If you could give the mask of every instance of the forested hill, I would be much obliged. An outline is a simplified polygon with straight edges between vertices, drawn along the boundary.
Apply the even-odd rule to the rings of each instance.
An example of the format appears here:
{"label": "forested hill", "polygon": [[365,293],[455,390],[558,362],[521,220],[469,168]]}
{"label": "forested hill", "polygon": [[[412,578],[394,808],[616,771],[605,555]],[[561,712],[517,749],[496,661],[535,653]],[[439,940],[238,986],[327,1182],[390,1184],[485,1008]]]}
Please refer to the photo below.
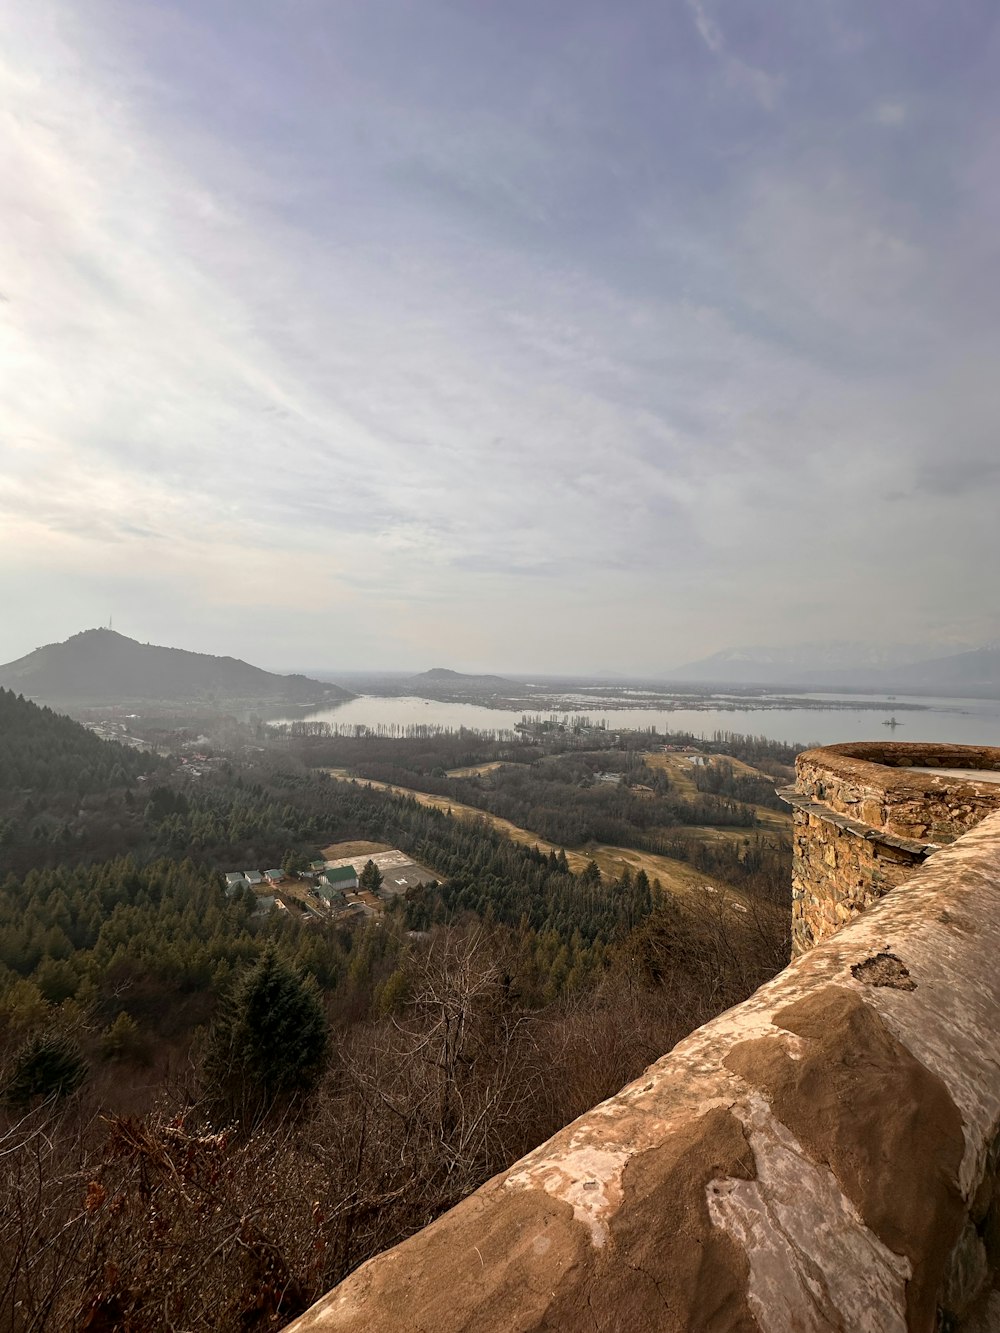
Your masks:
{"label": "forested hill", "polygon": [[91,859],[123,850],[124,823],[133,814],[127,807],[131,790],[144,777],[167,770],[162,758],[102,739],[70,719],[0,687],[0,871],[18,871],[67,859]]}
{"label": "forested hill", "polygon": [[157,759],[115,742],[102,740],[73,720],[0,687],[0,810],[4,798],[16,793],[41,795],[69,790],[76,796],[134,782],[138,775],[151,772],[157,765]]}
{"label": "forested hill", "polygon": [[165,702],[215,702],[334,703],[354,697],[343,688],[299,675],[277,675],[232,657],[221,657],[140,643],[108,629],[89,629],[63,642],[42,646],[19,660],[0,666],[0,685],[39,700],[72,706],[146,701]]}

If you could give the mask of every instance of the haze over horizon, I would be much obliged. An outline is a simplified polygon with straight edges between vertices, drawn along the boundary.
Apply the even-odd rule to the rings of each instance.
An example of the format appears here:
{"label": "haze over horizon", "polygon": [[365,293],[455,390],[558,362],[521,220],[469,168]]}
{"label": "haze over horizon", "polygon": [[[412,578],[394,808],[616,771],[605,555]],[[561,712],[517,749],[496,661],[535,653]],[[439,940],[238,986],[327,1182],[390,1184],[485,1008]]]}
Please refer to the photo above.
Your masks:
{"label": "haze over horizon", "polygon": [[0,663],[108,620],[138,640],[242,658],[269,669],[529,670],[650,675],[733,645],[849,640],[938,644],[942,654],[1000,637],[995,581],[1000,545],[997,225],[1000,220],[1000,15],[987,3],[800,6],[785,0],[753,12],[728,0],[483,5],[370,0],[253,8],[230,1],[14,0],[0,16],[5,206],[0,221],[0,333],[5,371],[0,422]]}
{"label": "haze over horizon", "polygon": [[[980,644],[954,642],[946,651],[926,644],[900,644],[881,647],[856,641],[823,641],[788,645],[740,645],[693,660],[667,662],[660,670],[594,669],[541,670],[515,660],[460,670],[435,660],[387,666],[372,662],[358,667],[341,667],[322,662],[274,662],[264,669],[281,675],[301,675],[324,681],[386,677],[419,677],[442,673],[475,679],[508,678],[512,681],[546,680],[617,681],[636,683],[685,683],[807,685],[818,682],[856,684],[850,673],[860,671],[889,672],[885,683],[891,683],[893,669],[938,661],[958,664],[958,655],[987,657],[984,667],[987,675],[995,674],[1000,642]],[[112,627],[96,626],[69,635],[65,640],[39,645],[0,667],[32,662],[40,651],[57,648],[72,655],[80,643]],[[141,640],[116,630],[111,637],[122,643],[195,653],[184,644],[157,643],[155,639]],[[208,655],[210,660],[236,660],[256,668],[261,664],[232,652]],[[879,676],[863,678],[874,688],[879,685]],[[684,674],[685,668],[694,668],[690,677]]]}

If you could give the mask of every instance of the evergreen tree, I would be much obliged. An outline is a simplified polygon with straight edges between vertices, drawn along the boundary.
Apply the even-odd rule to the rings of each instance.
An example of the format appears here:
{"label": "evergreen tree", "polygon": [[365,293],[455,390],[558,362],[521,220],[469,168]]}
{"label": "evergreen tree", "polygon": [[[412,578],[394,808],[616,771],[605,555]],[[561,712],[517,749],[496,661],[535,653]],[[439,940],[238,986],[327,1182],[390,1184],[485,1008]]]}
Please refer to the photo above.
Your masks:
{"label": "evergreen tree", "polygon": [[111,1025],[101,1034],[100,1049],[103,1059],[111,1061],[126,1061],[147,1062],[149,1054],[146,1045],[133,1018],[122,1010]]}
{"label": "evergreen tree", "polygon": [[381,888],[384,881],[383,875],[373,860],[369,859],[363,869],[359,877],[359,888],[377,894]]}
{"label": "evergreen tree", "polygon": [[292,877],[297,876],[309,868],[309,858],[303,854],[290,849],[286,854],[282,863],[282,868],[287,876]]}
{"label": "evergreen tree", "polygon": [[17,1109],[25,1109],[34,1102],[65,1097],[76,1091],[86,1077],[87,1067],[78,1043],[68,1034],[61,1032],[38,1032],[28,1039],[15,1056],[12,1069],[4,1090],[4,1102]]}
{"label": "evergreen tree", "polygon": [[239,978],[211,1037],[206,1064],[208,1073],[222,1099],[232,1112],[246,1116],[268,1109],[275,1101],[307,1095],[316,1085],[322,1073],[328,1042],[327,1024],[316,988],[269,947],[253,966]]}

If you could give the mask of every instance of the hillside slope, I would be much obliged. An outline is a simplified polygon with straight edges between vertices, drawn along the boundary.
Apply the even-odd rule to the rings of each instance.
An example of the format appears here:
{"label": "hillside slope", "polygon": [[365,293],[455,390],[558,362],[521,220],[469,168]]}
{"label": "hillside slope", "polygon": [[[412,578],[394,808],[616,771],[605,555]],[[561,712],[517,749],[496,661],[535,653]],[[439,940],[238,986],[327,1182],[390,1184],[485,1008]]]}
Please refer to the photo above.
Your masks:
{"label": "hillside slope", "polygon": [[0,688],[0,811],[4,808],[5,793],[45,793],[47,806],[58,803],[52,794],[70,789],[75,795],[70,808],[75,811],[81,792],[101,791],[114,782],[120,785],[134,782],[137,776],[154,771],[160,763],[156,758],[115,742],[102,739],[71,719]]}
{"label": "hillside slope", "polygon": [[80,705],[151,701],[215,703],[244,702],[310,704],[339,702],[354,696],[342,688],[299,675],[281,676],[231,657],[222,657],[140,643],[106,628],[83,631],[62,643],[47,645],[0,668],[0,685],[37,700]]}
{"label": "hillside slope", "polygon": [[878,681],[898,670],[926,661],[934,652],[918,645],[900,645],[886,648],[858,642],[831,642],[820,644],[806,643],[779,647],[749,646],[722,650],[702,659],[684,664],[666,673],[666,679],[687,682],[701,682],[713,684],[780,685],[809,684],[817,682],[842,681],[846,684],[865,681],[870,678]]}
{"label": "hillside slope", "polygon": [[916,689],[962,694],[984,694],[992,698],[1000,693],[1000,650],[990,646],[911,665],[886,674],[901,684]]}

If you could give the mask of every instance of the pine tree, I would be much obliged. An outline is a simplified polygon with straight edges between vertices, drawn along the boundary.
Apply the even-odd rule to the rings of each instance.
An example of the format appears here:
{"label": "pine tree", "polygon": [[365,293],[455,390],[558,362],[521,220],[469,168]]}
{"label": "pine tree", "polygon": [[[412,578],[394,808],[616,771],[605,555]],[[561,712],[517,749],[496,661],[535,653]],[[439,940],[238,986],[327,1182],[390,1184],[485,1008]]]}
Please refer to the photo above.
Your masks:
{"label": "pine tree", "polygon": [[373,860],[369,859],[365,865],[359,877],[359,888],[377,894],[381,888],[384,881],[383,875]]}
{"label": "pine tree", "polygon": [[246,1116],[266,1109],[277,1101],[302,1097],[314,1089],[322,1073],[327,1049],[328,1034],[324,1012],[313,981],[305,980],[270,947],[238,980],[211,1037],[205,1070],[231,1111]]}
{"label": "pine tree", "polygon": [[15,1056],[12,1069],[4,1090],[4,1102],[18,1109],[24,1109],[34,1102],[65,1097],[76,1091],[86,1077],[87,1067],[78,1043],[65,1032],[39,1032],[28,1039]]}
{"label": "pine tree", "polygon": [[294,878],[309,868],[309,859],[303,854],[290,849],[288,850],[282,863],[282,868],[287,876]]}
{"label": "pine tree", "polygon": [[118,1014],[115,1021],[101,1034],[100,1049],[103,1059],[111,1061],[147,1061],[149,1053],[142,1038],[135,1020],[124,1011]]}

